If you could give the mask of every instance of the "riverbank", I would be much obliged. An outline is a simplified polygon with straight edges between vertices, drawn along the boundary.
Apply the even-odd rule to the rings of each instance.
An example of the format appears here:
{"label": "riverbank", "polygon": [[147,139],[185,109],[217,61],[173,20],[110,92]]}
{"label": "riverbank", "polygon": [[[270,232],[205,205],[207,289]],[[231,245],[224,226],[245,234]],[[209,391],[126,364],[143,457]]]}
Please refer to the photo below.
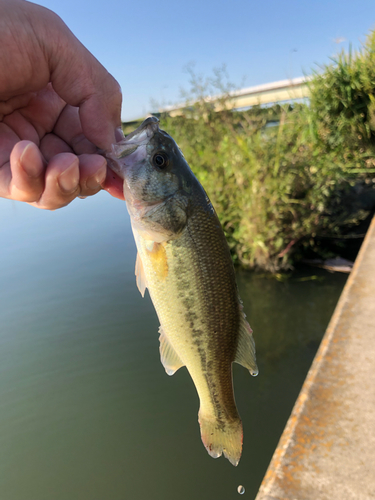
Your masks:
{"label": "riverbank", "polygon": [[[309,82],[309,101],[276,103],[271,107],[253,106],[249,109],[234,109],[233,92],[224,70],[214,72],[214,76],[205,78],[191,72],[190,89],[187,93],[186,108],[179,108],[179,115],[159,113],[161,125],[177,142],[198,179],[206,190],[217,212],[231,250],[234,263],[242,267],[275,273],[292,269],[302,259],[325,259],[343,255],[349,241],[359,237],[358,229],[375,210],[375,101],[373,96],[375,77],[375,32],[371,31],[360,51],[338,54],[330,65],[320,67]],[[221,98],[213,103],[212,96],[219,94]]]}
{"label": "riverbank", "polygon": [[373,368],[375,353],[375,221],[374,217],[355,263],[319,349],[273,457],[258,494],[255,500],[303,500],[314,498],[321,500],[368,500],[375,497],[375,372]]}

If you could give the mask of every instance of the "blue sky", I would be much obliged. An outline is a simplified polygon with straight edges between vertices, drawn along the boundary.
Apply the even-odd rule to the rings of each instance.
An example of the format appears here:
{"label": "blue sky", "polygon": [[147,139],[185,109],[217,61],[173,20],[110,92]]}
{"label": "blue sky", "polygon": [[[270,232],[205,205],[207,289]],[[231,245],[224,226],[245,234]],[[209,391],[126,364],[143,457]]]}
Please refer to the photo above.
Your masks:
{"label": "blue sky", "polygon": [[[319,64],[329,63],[329,58],[343,48],[347,50],[350,42],[354,48],[359,48],[369,30],[375,27],[375,0],[369,0],[248,0],[215,1],[207,0],[174,1],[170,0],[63,0],[43,0],[36,2],[55,11],[81,41],[114,76],[119,82],[123,91],[123,120],[140,117],[152,110],[151,98],[163,103],[180,102],[180,88],[189,88],[186,66],[193,61],[197,73],[209,76],[214,68],[226,64],[230,80],[238,86],[251,86],[308,74]],[[346,39],[338,44],[338,39]]]}

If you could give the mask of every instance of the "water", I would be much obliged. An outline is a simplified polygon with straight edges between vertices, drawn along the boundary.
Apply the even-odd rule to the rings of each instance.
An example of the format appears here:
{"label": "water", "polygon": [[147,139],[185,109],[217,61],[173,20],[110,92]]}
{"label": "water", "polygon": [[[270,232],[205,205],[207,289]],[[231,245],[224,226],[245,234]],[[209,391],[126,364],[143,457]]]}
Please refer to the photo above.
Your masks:
{"label": "water", "polygon": [[102,193],[95,197],[76,201],[67,208],[54,212],[45,212],[23,204],[0,199],[0,500],[160,500],[192,498],[226,500],[238,497],[237,485],[246,484],[245,498],[254,498],[346,279],[343,275],[313,271],[320,279],[304,281],[312,270],[302,272],[286,283],[243,272],[238,272],[238,282],[245,309],[255,333],[260,374],[255,378],[237,364],[234,368],[236,399],[244,425],[244,452],[237,469],[224,459],[212,460],[202,445],[197,421],[198,397],[185,368],[168,378],[158,358],[158,321],[148,295],[143,300],[136,288],[134,274],[135,248],[124,203]]}

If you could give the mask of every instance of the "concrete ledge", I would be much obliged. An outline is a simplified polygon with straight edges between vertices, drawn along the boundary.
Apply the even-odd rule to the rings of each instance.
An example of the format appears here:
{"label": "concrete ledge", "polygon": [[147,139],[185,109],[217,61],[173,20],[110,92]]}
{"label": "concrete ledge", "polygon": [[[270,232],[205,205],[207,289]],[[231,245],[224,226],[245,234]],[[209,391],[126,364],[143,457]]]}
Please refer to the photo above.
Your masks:
{"label": "concrete ledge", "polygon": [[348,280],[296,403],[255,500],[366,500],[375,499],[375,221],[374,217]]}

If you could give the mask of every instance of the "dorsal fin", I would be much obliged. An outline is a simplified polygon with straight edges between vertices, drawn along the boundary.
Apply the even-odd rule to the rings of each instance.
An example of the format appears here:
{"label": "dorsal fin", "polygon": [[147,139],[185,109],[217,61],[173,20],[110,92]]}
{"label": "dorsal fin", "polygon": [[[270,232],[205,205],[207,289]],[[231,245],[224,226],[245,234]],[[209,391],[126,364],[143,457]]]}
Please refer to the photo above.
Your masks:
{"label": "dorsal fin", "polygon": [[252,334],[252,330],[249,324],[246,319],[246,316],[243,312],[243,307],[241,302],[240,307],[240,315],[241,319],[240,321],[239,336],[236,354],[234,361],[235,362],[241,365],[249,370],[251,375],[255,376],[258,375],[258,369],[256,361],[255,348],[255,343]]}
{"label": "dorsal fin", "polygon": [[166,337],[161,326],[159,328],[160,338],[159,336],[160,345],[159,349],[160,351],[161,361],[164,367],[167,374],[171,376],[180,368],[184,365],[167,338]]}

